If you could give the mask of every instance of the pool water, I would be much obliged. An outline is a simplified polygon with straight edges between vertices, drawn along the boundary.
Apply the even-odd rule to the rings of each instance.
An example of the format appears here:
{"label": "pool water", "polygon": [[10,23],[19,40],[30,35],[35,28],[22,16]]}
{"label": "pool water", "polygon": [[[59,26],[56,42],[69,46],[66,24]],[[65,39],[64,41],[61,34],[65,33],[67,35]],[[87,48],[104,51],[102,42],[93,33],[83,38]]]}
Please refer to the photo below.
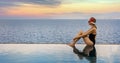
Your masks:
{"label": "pool water", "polygon": [[[120,59],[119,61],[120,55],[120,45],[95,45],[95,48],[89,48],[84,45],[80,44],[76,45],[76,49],[72,48],[65,44],[0,44],[0,62],[3,63],[120,63]],[[81,53],[77,53],[80,52],[84,52],[85,54]],[[92,53],[90,53],[88,52],[92,51]],[[88,55],[85,55],[86,53]]]}

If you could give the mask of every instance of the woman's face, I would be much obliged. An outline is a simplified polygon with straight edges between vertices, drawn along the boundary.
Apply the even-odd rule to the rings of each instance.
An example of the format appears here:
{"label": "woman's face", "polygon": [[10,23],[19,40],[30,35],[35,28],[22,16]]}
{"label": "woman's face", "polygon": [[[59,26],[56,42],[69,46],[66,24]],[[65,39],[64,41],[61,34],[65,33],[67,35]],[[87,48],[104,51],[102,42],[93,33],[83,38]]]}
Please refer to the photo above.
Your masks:
{"label": "woman's face", "polygon": [[92,22],[88,22],[89,25],[93,25],[93,23]]}
{"label": "woman's face", "polygon": [[88,21],[88,24],[91,25],[91,22]]}

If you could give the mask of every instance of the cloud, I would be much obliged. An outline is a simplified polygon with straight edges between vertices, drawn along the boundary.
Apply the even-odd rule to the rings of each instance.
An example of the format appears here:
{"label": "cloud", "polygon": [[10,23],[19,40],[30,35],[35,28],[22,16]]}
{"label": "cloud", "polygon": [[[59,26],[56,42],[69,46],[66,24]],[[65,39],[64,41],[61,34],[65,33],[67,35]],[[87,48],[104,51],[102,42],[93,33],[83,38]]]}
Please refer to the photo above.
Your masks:
{"label": "cloud", "polygon": [[4,11],[1,10],[0,12],[0,16],[4,14]]}
{"label": "cloud", "polygon": [[0,7],[4,8],[5,7],[17,6],[19,6],[19,4],[15,3],[4,2],[0,2]]}
{"label": "cloud", "polygon": [[70,3],[120,3],[120,0],[65,0],[65,2]]}
{"label": "cloud", "polygon": [[62,0],[0,0],[0,7],[4,7],[15,6],[19,6],[21,3],[30,4],[42,5],[51,6],[57,6],[61,4],[62,2]]}
{"label": "cloud", "polygon": [[24,1],[26,3],[29,3],[41,5],[57,5],[61,4],[61,1],[63,0],[26,0],[26,2]]}
{"label": "cloud", "polygon": [[88,13],[90,14],[86,13],[76,12],[70,12],[72,13],[68,13],[56,14],[52,14],[52,17],[50,18],[55,19],[86,19],[91,17],[95,17],[97,19],[120,19],[120,12],[116,12],[102,13]]}

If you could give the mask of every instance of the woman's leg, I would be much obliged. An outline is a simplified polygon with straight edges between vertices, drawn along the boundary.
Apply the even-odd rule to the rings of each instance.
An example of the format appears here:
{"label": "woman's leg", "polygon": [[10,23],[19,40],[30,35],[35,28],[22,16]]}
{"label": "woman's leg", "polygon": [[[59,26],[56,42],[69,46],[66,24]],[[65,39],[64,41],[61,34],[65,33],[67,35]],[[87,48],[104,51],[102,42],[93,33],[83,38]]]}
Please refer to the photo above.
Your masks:
{"label": "woman's leg", "polygon": [[82,37],[87,46],[93,46],[93,42],[90,40],[88,36],[84,36],[86,37]]}
{"label": "woman's leg", "polygon": [[75,45],[79,39],[80,39],[82,34],[83,34],[83,33],[82,29],[78,34],[73,40],[70,44],[67,45],[74,47],[72,46],[76,46]]}

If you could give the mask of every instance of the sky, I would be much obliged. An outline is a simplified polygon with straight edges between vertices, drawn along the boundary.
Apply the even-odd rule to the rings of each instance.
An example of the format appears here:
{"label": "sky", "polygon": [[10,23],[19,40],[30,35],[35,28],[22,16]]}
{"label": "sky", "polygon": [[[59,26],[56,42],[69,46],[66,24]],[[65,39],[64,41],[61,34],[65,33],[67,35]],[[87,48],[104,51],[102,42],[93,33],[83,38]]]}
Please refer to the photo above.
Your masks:
{"label": "sky", "polygon": [[30,18],[47,19],[86,19],[90,17],[96,17],[98,19],[120,19],[120,0],[0,0],[0,18]]}

